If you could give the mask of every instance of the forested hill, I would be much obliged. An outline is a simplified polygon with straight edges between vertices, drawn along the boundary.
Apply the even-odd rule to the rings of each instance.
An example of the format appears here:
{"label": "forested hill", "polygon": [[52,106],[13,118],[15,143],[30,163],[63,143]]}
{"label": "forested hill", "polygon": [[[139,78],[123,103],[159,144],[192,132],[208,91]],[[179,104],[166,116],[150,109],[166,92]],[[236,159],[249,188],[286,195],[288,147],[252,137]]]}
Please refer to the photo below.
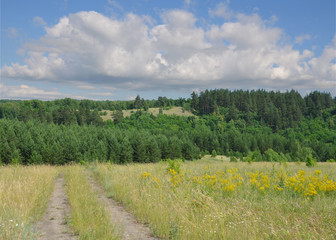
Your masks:
{"label": "forested hill", "polygon": [[[230,91],[226,89],[217,89],[191,94],[190,98],[169,99],[161,96],[156,100],[145,100],[137,96],[134,101],[101,101],[65,99],[50,101],[31,100],[27,101],[16,101],[0,100],[0,162],[7,164],[12,162],[61,164],[69,162],[91,161],[96,160],[122,163],[133,162],[153,162],[168,158],[195,159],[206,153],[215,153],[228,155],[250,161],[303,161],[309,160],[327,161],[336,157],[336,98],[327,93],[313,92],[304,97],[294,90],[283,93],[260,90],[254,91]],[[196,116],[169,116],[162,114],[155,116],[147,110],[154,107],[164,109],[180,105],[186,111],[191,111]],[[113,111],[114,121],[109,120],[104,122],[101,117],[105,110]],[[133,109],[133,115],[124,118],[122,110]]]}
{"label": "forested hill", "polygon": [[[17,119],[21,121],[36,120],[44,122],[66,125],[76,123],[80,125],[87,124],[103,125],[98,111],[107,110],[115,110],[138,109],[146,110],[154,107],[167,108],[175,106],[179,106],[187,110],[193,111],[197,115],[203,115],[214,114],[224,116],[226,121],[242,119],[248,124],[256,121],[268,126],[275,130],[291,127],[295,127],[304,117],[310,119],[319,117],[328,118],[328,116],[323,116],[324,110],[329,109],[334,107],[336,103],[336,98],[333,99],[329,93],[323,93],[315,91],[304,97],[294,90],[283,93],[263,90],[251,91],[230,91],[226,89],[207,90],[198,94],[193,92],[190,98],[169,99],[165,97],[160,97],[156,100],[146,100],[142,99],[138,96],[134,101],[102,101],[65,99],[50,101],[28,100],[30,101],[18,101],[0,100],[0,118],[13,119]],[[331,110],[330,114],[335,115],[336,113]]]}
{"label": "forested hill", "polygon": [[[293,90],[289,92],[282,93],[278,92],[268,92],[263,90],[255,91],[232,91],[220,89],[201,92],[199,96],[193,92],[191,102],[191,106],[199,114],[204,114],[217,113],[226,116],[226,120],[231,120],[243,119],[248,123],[255,120],[265,124],[275,129],[282,129],[296,126],[301,121],[303,117],[313,118],[322,117],[323,111],[334,106],[336,102],[336,98],[332,99],[331,94],[322,93],[316,91],[308,95],[303,98],[299,93]],[[336,113],[332,112],[334,116]]]}

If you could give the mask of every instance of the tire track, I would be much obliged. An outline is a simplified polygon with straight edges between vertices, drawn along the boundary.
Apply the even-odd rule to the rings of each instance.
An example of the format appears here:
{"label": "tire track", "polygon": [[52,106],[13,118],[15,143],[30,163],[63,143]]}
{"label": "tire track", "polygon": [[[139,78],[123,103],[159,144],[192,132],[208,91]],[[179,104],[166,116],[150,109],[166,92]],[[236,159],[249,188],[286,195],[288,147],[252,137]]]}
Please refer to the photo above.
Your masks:
{"label": "tire track", "polygon": [[110,215],[112,224],[116,227],[116,230],[120,232],[122,236],[122,239],[127,240],[157,240],[160,238],[153,237],[151,231],[148,227],[143,224],[139,223],[133,215],[128,212],[119,204],[115,201],[107,197],[104,191],[100,185],[90,176],[88,176],[89,183],[92,187],[93,191],[95,191],[98,195],[99,200],[106,206],[108,211]]}
{"label": "tire track", "polygon": [[41,240],[74,240],[78,238],[72,234],[71,230],[67,224],[67,220],[70,215],[70,208],[67,195],[65,189],[65,183],[64,176],[62,175],[56,179],[55,182],[54,190],[52,194],[46,211],[41,221],[37,223],[37,228],[41,235],[38,239]]}

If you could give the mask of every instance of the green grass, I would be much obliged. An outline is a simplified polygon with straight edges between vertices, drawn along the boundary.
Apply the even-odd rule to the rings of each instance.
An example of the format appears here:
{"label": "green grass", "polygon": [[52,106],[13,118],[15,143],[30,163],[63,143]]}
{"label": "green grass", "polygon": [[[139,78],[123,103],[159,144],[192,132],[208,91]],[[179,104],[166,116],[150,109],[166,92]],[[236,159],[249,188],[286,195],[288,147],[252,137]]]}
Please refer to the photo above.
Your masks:
{"label": "green grass", "polygon": [[[262,172],[273,178],[278,175],[294,176],[300,169],[305,171],[307,175],[313,174],[315,170],[321,170],[323,174],[327,173],[335,182],[336,170],[335,164],[329,163],[319,163],[315,168],[307,168],[304,164],[288,163],[284,164],[260,163],[247,164],[243,162],[233,163],[225,161],[213,161],[209,157],[204,160],[185,163],[181,168],[182,172],[173,176],[167,172],[168,163],[148,164],[133,164],[125,166],[113,165],[101,165],[95,170],[95,174],[110,196],[123,203],[126,208],[134,213],[138,219],[150,226],[155,234],[163,238],[168,239],[332,239],[336,237],[336,196],[335,191],[327,195],[320,194],[308,197],[289,189],[281,191],[271,189],[263,191],[258,187],[253,187],[247,174],[256,171]],[[242,183],[232,191],[224,191],[212,188],[203,176],[213,176],[218,170],[225,171],[236,168],[242,179]],[[192,181],[195,176],[201,177],[203,183],[199,184]]]}

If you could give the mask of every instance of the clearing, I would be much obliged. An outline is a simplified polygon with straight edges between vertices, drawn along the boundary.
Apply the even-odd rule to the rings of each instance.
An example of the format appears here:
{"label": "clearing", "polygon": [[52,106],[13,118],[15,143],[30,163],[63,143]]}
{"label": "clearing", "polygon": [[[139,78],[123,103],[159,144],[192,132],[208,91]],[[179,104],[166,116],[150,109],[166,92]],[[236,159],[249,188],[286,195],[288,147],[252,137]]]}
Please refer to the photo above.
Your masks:
{"label": "clearing", "polygon": [[[194,114],[189,111],[185,110],[184,111],[182,107],[173,107],[171,108],[166,110],[163,108],[161,108],[162,110],[162,114],[171,115],[184,116],[188,117],[189,116],[195,116]],[[100,112],[107,112],[107,115],[102,115],[101,117],[104,121],[109,120],[113,120],[113,119],[112,115],[114,111],[104,110]],[[147,112],[156,116],[159,114],[160,108],[153,108],[149,108]],[[132,116],[130,115],[138,110],[135,109],[131,109],[133,110],[123,110],[123,116],[126,117]]]}

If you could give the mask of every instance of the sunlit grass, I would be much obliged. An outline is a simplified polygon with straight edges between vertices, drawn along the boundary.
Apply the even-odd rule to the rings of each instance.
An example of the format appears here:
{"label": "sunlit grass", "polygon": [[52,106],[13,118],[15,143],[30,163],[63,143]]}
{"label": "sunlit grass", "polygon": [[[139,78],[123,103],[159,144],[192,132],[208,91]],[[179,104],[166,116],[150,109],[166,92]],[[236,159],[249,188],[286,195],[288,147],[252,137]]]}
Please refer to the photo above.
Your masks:
{"label": "sunlit grass", "polygon": [[[182,107],[173,107],[169,109],[162,109],[162,114],[171,115],[184,116],[188,117],[189,116],[195,116],[194,114],[189,111],[185,110],[184,111]],[[102,115],[101,118],[105,121],[111,119],[109,120],[113,120],[113,119],[112,115],[114,111],[107,110],[104,110],[100,112],[105,112],[106,111],[107,115]],[[156,116],[160,113],[160,108],[149,108],[147,112]],[[123,110],[123,116],[126,117],[132,116],[130,115],[138,110],[136,109],[133,109],[129,110]]]}
{"label": "sunlit grass", "polygon": [[0,239],[29,239],[37,237],[37,232],[32,227],[33,223],[42,217],[44,210],[45,210],[54,186],[54,181],[59,170],[55,167],[47,166],[7,166],[3,167],[0,167]]}
{"label": "sunlit grass", "polygon": [[[95,171],[96,176],[111,196],[121,202],[142,221],[149,224],[155,234],[163,238],[182,239],[263,239],[267,238],[284,239],[332,239],[336,237],[336,191],[335,187],[336,165],[331,163],[319,163],[317,167],[307,168],[304,164],[288,163],[283,164],[273,163],[237,163],[208,161],[202,161],[188,162],[183,165],[180,172],[168,171],[167,163],[149,164],[137,164],[125,166],[111,165],[99,165]],[[313,183],[315,191],[309,191]]]}
{"label": "sunlit grass", "polygon": [[65,170],[66,184],[66,189],[68,194],[71,207],[71,215],[70,224],[74,231],[79,237],[79,239],[121,239],[114,230],[104,206],[98,200],[95,193],[92,190],[87,180],[86,172],[83,166],[67,166]]}

